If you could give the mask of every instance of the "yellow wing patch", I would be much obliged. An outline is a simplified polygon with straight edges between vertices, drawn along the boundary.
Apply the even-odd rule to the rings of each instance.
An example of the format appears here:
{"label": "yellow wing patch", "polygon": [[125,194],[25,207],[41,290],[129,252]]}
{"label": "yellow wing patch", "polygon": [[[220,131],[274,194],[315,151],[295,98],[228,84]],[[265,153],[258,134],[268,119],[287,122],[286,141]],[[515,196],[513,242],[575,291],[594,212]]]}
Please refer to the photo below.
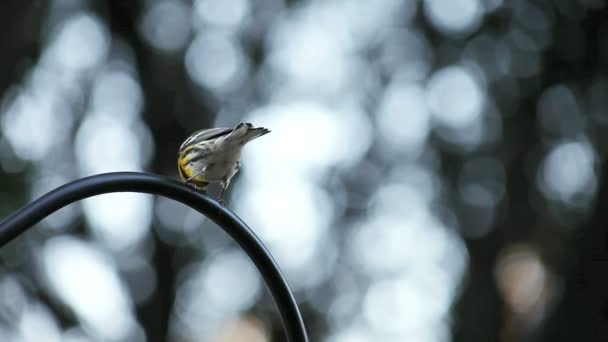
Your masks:
{"label": "yellow wing patch", "polygon": [[[178,172],[181,179],[185,181],[195,174],[195,172],[188,162],[180,158],[178,161]],[[189,181],[194,184],[200,188],[205,188],[209,182],[200,175]],[[199,172],[200,170],[195,171]]]}

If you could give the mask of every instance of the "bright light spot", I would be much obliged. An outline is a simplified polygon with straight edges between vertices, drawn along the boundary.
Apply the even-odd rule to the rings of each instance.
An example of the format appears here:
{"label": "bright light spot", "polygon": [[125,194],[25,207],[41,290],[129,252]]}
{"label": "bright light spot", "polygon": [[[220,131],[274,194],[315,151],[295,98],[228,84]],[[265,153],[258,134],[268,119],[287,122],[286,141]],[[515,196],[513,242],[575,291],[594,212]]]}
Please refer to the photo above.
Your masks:
{"label": "bright light spot", "polygon": [[323,342],[369,342],[377,340],[373,335],[372,331],[363,324],[354,324],[353,326],[345,328],[333,333],[327,338]]}
{"label": "bright light spot", "polygon": [[39,161],[46,157],[53,146],[65,136],[73,121],[71,113],[59,100],[54,98],[54,93],[31,92],[25,89],[10,103],[1,119],[2,131],[8,140],[17,155],[24,160]]}
{"label": "bright light spot", "polygon": [[398,221],[390,222],[388,220],[382,221],[370,222],[358,230],[354,235],[353,243],[350,247],[351,254],[353,259],[363,266],[362,271],[374,275],[391,274],[399,271],[410,265],[411,261],[410,257],[414,256],[421,251],[419,249],[415,251],[405,247],[409,238],[415,235],[412,229]]}
{"label": "bright light spot", "polygon": [[552,275],[543,264],[535,250],[527,246],[513,246],[502,252],[497,262],[496,269],[496,278],[499,289],[507,305],[518,315],[522,315],[527,319],[536,321],[539,317],[546,314],[546,306],[553,297],[555,286]]}
{"label": "bright light spot", "polygon": [[[356,280],[357,274],[351,271],[343,272],[339,274],[334,274],[336,277],[333,286],[340,289],[329,300],[321,296],[324,306],[322,311],[320,307],[319,312],[326,312],[326,317],[328,325],[333,327],[340,326],[345,326],[348,322],[352,322],[353,318],[357,316],[360,311],[360,302],[363,292]],[[311,303],[314,305],[314,301]]]}
{"label": "bright light spot", "polygon": [[203,271],[202,278],[202,288],[199,288],[204,294],[207,299],[207,305],[214,307],[218,311],[225,311],[230,313],[239,312],[249,308],[254,304],[261,291],[261,285],[258,273],[252,264],[241,251],[229,251],[214,256],[208,263]]}
{"label": "bright light spot", "polygon": [[261,108],[248,115],[248,119],[270,129],[271,133],[249,145],[243,151],[243,164],[249,165],[243,170],[251,175],[251,179],[274,179],[278,173],[288,173],[285,168],[304,176],[321,176],[327,168],[336,165],[347,166],[359,160],[368,149],[371,143],[371,133],[369,121],[364,114],[349,109],[335,110],[316,103],[303,102],[297,103],[279,104]]}
{"label": "bright light spot", "polygon": [[141,160],[140,146],[138,138],[133,131],[118,118],[113,118],[108,115],[88,115],[77,132],[76,141],[76,155],[83,175],[87,175],[105,172],[117,171],[118,169],[133,171],[138,171],[142,169]]}
{"label": "bright light spot", "polygon": [[[375,0],[373,1],[317,1],[307,2],[305,6],[298,6],[279,22],[279,27],[274,29],[281,31],[286,29],[285,35],[294,34],[298,36],[308,30],[322,31],[331,36],[330,40],[349,49],[363,48],[374,43],[377,38],[382,35],[382,30],[387,27],[408,26],[415,17],[417,10],[417,1],[391,0]],[[346,62],[354,56],[347,56]],[[283,26],[285,22],[289,27]],[[339,47],[339,51],[344,49]],[[299,44],[295,41],[294,45]]]}
{"label": "bright light spot", "polygon": [[[132,123],[141,108],[141,93],[138,85],[131,76],[120,71],[107,71],[99,76],[94,85],[91,111],[85,118],[77,133],[75,146],[78,163],[82,174],[86,175],[121,170],[138,171],[142,169],[144,156],[141,139],[141,132],[136,131],[137,126]],[[111,248],[118,250],[129,247],[138,242],[147,234],[151,222],[152,206],[152,199],[145,195],[130,193],[110,194],[87,199],[83,203],[84,213],[95,235]]]}
{"label": "bright light spot", "polygon": [[486,121],[484,120],[475,120],[470,125],[461,127],[449,127],[438,125],[434,127],[435,132],[439,138],[450,144],[447,148],[461,152],[472,152],[484,142],[484,134],[498,134],[497,129],[491,129],[485,125]]}
{"label": "bright light spot", "polygon": [[472,125],[479,121],[481,117],[484,100],[484,95],[480,86],[473,76],[470,71],[460,66],[448,66],[434,73],[430,78],[427,89],[427,102],[435,118],[439,124],[450,128],[457,129]]}
{"label": "bright light spot", "polygon": [[140,114],[143,103],[143,95],[138,82],[131,75],[124,71],[116,69],[110,69],[102,71],[95,80],[92,90],[91,101],[92,113],[97,114],[104,115],[110,118],[116,118],[123,122],[131,122]]}
{"label": "bright light spot", "polygon": [[416,84],[409,83],[397,83],[391,85],[386,91],[381,102],[378,117],[378,124],[380,131],[380,136],[392,144],[406,149],[410,151],[417,152],[423,148],[430,130],[430,115],[425,100],[425,94],[422,88]]}
{"label": "bright light spot", "polygon": [[416,209],[404,207],[406,214],[402,215],[396,213],[384,215],[379,214],[370,218],[356,230],[348,247],[351,256],[361,270],[372,276],[394,274],[409,269],[421,269],[442,263],[449,254],[453,277],[458,280],[464,269],[466,256],[460,241],[457,237],[447,231],[435,218],[418,213]]}
{"label": "bright light spot", "polygon": [[436,29],[445,34],[459,34],[471,32],[479,26],[482,13],[482,9],[478,0],[425,0],[424,3],[425,14]]}
{"label": "bright light spot", "polygon": [[185,60],[186,68],[191,78],[201,86],[220,93],[232,90],[239,86],[244,79],[248,71],[248,60],[241,49],[239,44],[231,37],[215,33],[216,34],[199,34],[189,47],[186,53]]}
{"label": "bright light spot", "polygon": [[447,314],[451,301],[449,294],[443,290],[441,285],[435,284],[427,284],[414,277],[410,278],[405,277],[396,279],[376,281],[369,289],[364,299],[363,315],[372,327],[379,332],[409,334],[418,333],[418,331],[428,331],[441,322]]}
{"label": "bright light spot", "polygon": [[547,155],[544,159],[538,174],[538,181],[541,189],[547,197],[567,203],[574,204],[577,195],[583,195],[583,197],[587,197],[595,191],[597,181],[594,167],[596,160],[595,152],[592,146],[585,142],[565,142],[554,147]]}
{"label": "bright light spot", "polygon": [[328,227],[332,210],[331,203],[327,195],[314,185],[308,184],[303,180],[298,182],[288,178],[275,178],[275,182],[267,183],[263,186],[249,187],[240,197],[239,210],[247,221],[251,222],[256,228],[256,232],[269,248],[284,269],[295,269],[306,266],[313,256],[316,246]]}
{"label": "bright light spot", "polygon": [[184,47],[188,40],[190,28],[190,17],[189,13],[190,9],[181,1],[166,0],[151,3],[151,5],[145,12],[139,26],[140,31],[146,40],[154,47],[160,50],[171,52],[178,50]]}
{"label": "bright light spot", "polygon": [[42,257],[45,274],[50,286],[60,299],[68,305],[87,328],[91,330],[101,340],[126,340],[132,333],[136,326],[131,310],[130,298],[119,277],[113,264],[108,260],[108,256],[99,251],[91,245],[70,237],[58,237],[50,239],[44,246]]}
{"label": "bright light spot", "polygon": [[80,13],[69,18],[52,38],[50,44],[45,53],[45,57],[50,61],[60,66],[64,69],[76,71],[88,70],[99,65],[107,55],[109,48],[109,36],[107,31],[98,18],[89,14],[84,14]]}
{"label": "bright light spot", "polygon": [[215,333],[217,328],[225,321],[252,307],[260,295],[262,288],[258,272],[251,263],[241,251],[229,250],[212,256],[202,265],[194,265],[189,267],[183,272],[184,280],[178,289],[175,307],[176,322],[181,327],[173,333],[180,335],[207,335]]}
{"label": "bright light spot", "polygon": [[152,207],[152,199],[149,195],[133,193],[113,193],[93,197],[83,200],[83,206],[84,212],[89,223],[95,235],[110,247],[116,250],[124,249],[135,244],[145,237],[148,232],[151,223]]}
{"label": "bright light spot", "polygon": [[387,183],[378,188],[371,201],[372,206],[370,215],[379,214],[384,217],[387,213],[390,216],[397,214],[401,217],[406,216],[419,222],[428,219],[428,205],[432,197],[427,193],[428,189],[417,188],[414,184],[402,183]]}
{"label": "bright light spot", "polygon": [[250,11],[250,5],[249,0],[225,0],[221,1],[209,0],[197,0],[195,3],[196,14],[205,22],[209,24],[235,29],[240,27],[248,16]]}
{"label": "bright light spot", "polygon": [[419,164],[405,164],[394,168],[390,174],[390,178],[391,182],[378,189],[374,199],[376,208],[394,208],[394,212],[401,212],[403,206],[399,205],[401,201],[403,194],[412,195],[416,197],[411,203],[417,203],[411,207],[415,207],[420,203],[429,203],[439,195],[440,189],[440,180],[436,172]]}
{"label": "bright light spot", "polygon": [[288,79],[290,83],[296,83],[304,86],[314,91],[334,91],[345,85],[350,76],[351,72],[355,67],[356,56],[352,54],[352,39],[343,28],[337,26],[340,22],[324,20],[320,18],[309,18],[303,15],[283,20],[276,28],[271,37],[271,46],[268,56],[269,65]]}
{"label": "bright light spot", "polygon": [[376,336],[368,340],[388,340],[377,336],[393,335],[395,341],[406,340],[441,340],[447,333],[449,327],[444,323],[466,266],[467,254],[462,242],[454,232],[448,229],[429,211],[433,190],[432,180],[426,180],[427,186],[416,186],[406,183],[390,183],[379,189],[373,200],[369,217],[356,226],[351,237],[347,242],[348,254],[354,263],[353,267],[373,279],[373,283],[364,298],[363,314]]}
{"label": "bright light spot", "polygon": [[13,341],[26,342],[35,342],[39,341],[52,342],[61,342],[60,329],[53,315],[50,310],[41,304],[29,304],[22,313],[18,323],[19,337]]}
{"label": "bright light spot", "polygon": [[266,327],[258,320],[242,317],[225,322],[218,330],[217,334],[211,340],[221,342],[236,342],[240,341],[255,342],[270,342],[270,333]]}

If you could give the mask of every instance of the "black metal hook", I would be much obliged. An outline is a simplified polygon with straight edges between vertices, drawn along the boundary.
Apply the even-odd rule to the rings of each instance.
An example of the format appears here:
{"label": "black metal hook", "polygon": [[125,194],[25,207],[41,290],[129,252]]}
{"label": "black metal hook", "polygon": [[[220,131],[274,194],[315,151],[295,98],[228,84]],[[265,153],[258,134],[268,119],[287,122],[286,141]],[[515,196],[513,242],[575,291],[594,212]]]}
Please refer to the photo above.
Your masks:
{"label": "black metal hook", "polygon": [[71,203],[96,195],[115,192],[132,192],[145,193],[163,196],[185,204],[206,216],[218,225],[232,237],[249,256],[260,272],[275,301],[280,313],[287,337],[289,342],[307,342],[308,340],[303,320],[293,295],[277,264],[270,253],[253,231],[235,214],[209,197],[175,180],[169,178],[152,174],[132,172],[116,172],[96,175],[76,180],[51,191],[7,217],[0,222],[0,248],[33,225],[52,213]]}

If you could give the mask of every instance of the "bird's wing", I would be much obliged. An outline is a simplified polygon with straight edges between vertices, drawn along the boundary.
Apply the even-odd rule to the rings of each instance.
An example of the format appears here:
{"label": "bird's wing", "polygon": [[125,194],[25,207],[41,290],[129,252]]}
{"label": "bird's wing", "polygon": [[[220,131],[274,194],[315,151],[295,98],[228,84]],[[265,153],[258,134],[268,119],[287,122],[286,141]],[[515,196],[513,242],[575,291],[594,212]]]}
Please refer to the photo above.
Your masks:
{"label": "bird's wing", "polygon": [[233,128],[212,128],[208,129],[204,129],[194,133],[181,145],[180,150],[195,142],[199,142],[205,140],[213,139],[221,136],[226,135],[233,131]]}

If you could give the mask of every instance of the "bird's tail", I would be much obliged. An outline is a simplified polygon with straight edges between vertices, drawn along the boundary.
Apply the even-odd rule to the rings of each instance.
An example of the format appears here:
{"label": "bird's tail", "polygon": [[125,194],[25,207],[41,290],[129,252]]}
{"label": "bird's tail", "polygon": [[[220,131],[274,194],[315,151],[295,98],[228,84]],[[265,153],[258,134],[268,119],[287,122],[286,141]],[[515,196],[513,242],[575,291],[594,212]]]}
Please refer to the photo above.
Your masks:
{"label": "bird's tail", "polygon": [[270,132],[267,128],[261,127],[255,127],[250,123],[239,123],[233,130],[226,138],[227,141],[232,141],[236,142],[237,141],[241,142],[246,143]]}

